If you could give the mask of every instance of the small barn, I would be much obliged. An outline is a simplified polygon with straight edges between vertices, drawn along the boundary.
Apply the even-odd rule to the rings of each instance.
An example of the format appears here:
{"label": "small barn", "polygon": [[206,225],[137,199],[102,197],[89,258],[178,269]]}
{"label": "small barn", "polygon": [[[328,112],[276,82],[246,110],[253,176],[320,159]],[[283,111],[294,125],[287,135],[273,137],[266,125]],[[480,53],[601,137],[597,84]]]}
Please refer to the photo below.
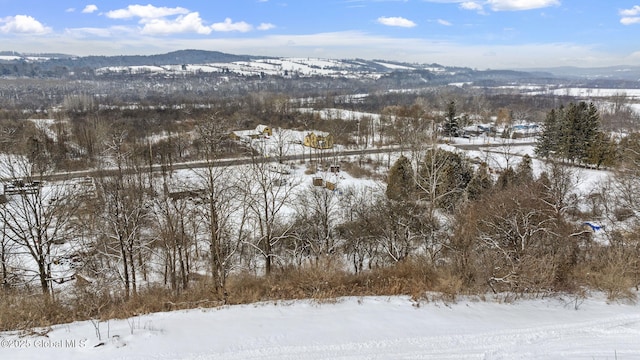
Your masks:
{"label": "small barn", "polygon": [[266,125],[258,125],[255,130],[256,130],[257,133],[267,136],[272,136],[272,128]]}
{"label": "small barn", "polygon": [[255,129],[247,130],[239,130],[233,131],[230,135],[231,139],[235,140],[244,141],[248,141],[252,139],[265,138],[263,137],[272,136],[272,130],[270,126],[264,125],[258,125]]}

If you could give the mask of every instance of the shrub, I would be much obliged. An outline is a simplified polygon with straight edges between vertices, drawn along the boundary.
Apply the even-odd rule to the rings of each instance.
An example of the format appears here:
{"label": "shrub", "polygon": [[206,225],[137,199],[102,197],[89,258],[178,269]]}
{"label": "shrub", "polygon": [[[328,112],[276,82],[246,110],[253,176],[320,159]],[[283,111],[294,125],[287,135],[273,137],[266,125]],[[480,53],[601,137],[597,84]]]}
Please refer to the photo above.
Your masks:
{"label": "shrub", "polygon": [[577,271],[576,277],[580,278],[582,282],[591,288],[596,289],[605,293],[610,301],[619,299],[636,300],[636,293],[632,291],[634,287],[638,287],[640,276],[639,270],[640,266],[640,259],[633,252],[626,249],[607,247],[600,250],[590,261],[582,265]]}

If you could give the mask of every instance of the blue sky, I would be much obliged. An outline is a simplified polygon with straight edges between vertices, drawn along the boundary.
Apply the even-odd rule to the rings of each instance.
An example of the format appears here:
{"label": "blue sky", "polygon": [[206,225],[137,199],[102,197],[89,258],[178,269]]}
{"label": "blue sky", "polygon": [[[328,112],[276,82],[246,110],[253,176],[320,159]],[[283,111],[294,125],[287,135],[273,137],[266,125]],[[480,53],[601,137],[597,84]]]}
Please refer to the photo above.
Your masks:
{"label": "blue sky", "polygon": [[640,0],[625,1],[619,0],[232,0],[192,1],[149,0],[141,2],[116,0],[102,1],[0,0],[0,49],[31,53],[53,52],[79,55],[155,54],[182,49],[204,49],[240,54],[298,57],[386,59],[412,62],[464,66],[482,69],[544,67],[569,65],[583,67],[617,65],[640,65]]}

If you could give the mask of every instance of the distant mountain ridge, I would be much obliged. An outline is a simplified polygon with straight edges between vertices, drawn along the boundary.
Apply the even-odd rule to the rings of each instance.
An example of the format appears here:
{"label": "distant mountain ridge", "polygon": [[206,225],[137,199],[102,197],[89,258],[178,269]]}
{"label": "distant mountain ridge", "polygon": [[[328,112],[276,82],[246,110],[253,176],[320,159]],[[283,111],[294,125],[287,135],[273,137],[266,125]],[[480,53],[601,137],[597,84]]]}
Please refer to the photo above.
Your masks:
{"label": "distant mountain ridge", "polygon": [[[108,66],[132,66],[155,65],[169,65],[195,63],[245,61],[256,58],[248,55],[236,55],[224,53],[216,51],[196,50],[181,50],[163,54],[145,55],[86,56],[82,57],[58,54],[23,54],[7,51],[0,52],[0,62],[2,56],[9,57],[5,62],[9,62],[17,60],[27,61],[31,59],[41,59],[40,64],[46,67],[55,66],[80,67],[98,68]],[[15,56],[15,60],[10,58]]]}
{"label": "distant mountain ridge", "polygon": [[618,65],[620,66],[596,67],[584,68],[572,66],[541,68],[533,68],[521,69],[522,71],[531,72],[539,72],[539,71],[553,74],[560,77],[566,77],[590,79],[602,79],[623,80],[636,81],[640,82],[640,66],[624,65]]}
{"label": "distant mountain ridge", "polygon": [[[101,74],[117,71],[133,74],[149,73],[151,67],[162,68],[168,71],[176,71],[169,66],[178,66],[216,64],[232,64],[225,71],[240,73],[260,73],[273,74],[272,68],[278,65],[279,73],[296,73],[300,75],[300,67],[306,67],[307,75],[329,75],[328,69],[334,70],[333,75],[366,74],[376,73],[381,74],[417,72],[426,78],[430,78],[432,74],[458,74],[460,79],[467,79],[477,71],[463,67],[450,67],[438,64],[419,64],[385,60],[343,59],[339,60],[304,58],[280,58],[263,56],[237,55],[214,51],[189,49],[154,55],[85,56],[81,57],[59,54],[24,54],[8,51],[0,52],[0,75],[11,76],[58,76],[67,71],[97,71]],[[504,70],[491,70],[484,72],[484,78],[510,78],[527,77],[531,75],[520,71]],[[136,69],[132,71],[131,67],[148,67],[148,69]]]}
{"label": "distant mountain ridge", "polygon": [[[255,57],[244,55],[236,55],[224,53],[216,51],[192,50],[181,50],[164,54],[150,55],[133,55],[111,56],[90,56],[77,58],[73,61],[81,61],[93,68],[108,66],[133,66],[156,65],[169,65],[196,64],[214,62],[219,62],[226,63],[238,61],[247,61]],[[62,61],[60,58],[52,61]]]}
{"label": "distant mountain ridge", "polygon": [[13,51],[0,51],[0,62],[2,57],[6,57],[27,58],[40,58],[44,59],[59,58],[72,58],[77,56],[67,54],[51,53],[21,53]]}
{"label": "distant mountain ridge", "polygon": [[419,83],[421,81],[435,83],[473,83],[480,86],[490,86],[495,84],[536,82],[553,83],[565,78],[576,84],[583,81],[597,81],[600,86],[621,86],[640,87],[640,67],[628,66],[597,68],[561,67],[510,70],[506,69],[477,70],[466,67],[455,67],[437,64],[420,64],[386,60],[289,58],[247,55],[236,55],[215,51],[187,49],[162,54],[148,55],[88,56],[81,57],[63,54],[23,54],[11,51],[0,51],[0,76],[11,77],[22,77],[57,78],[83,75],[90,76],[109,76],[115,74],[121,74],[149,76],[182,73],[186,75],[193,74],[224,72],[241,76],[262,76],[266,75],[289,76],[321,76],[353,78],[362,78],[397,77],[400,84],[408,77]]}

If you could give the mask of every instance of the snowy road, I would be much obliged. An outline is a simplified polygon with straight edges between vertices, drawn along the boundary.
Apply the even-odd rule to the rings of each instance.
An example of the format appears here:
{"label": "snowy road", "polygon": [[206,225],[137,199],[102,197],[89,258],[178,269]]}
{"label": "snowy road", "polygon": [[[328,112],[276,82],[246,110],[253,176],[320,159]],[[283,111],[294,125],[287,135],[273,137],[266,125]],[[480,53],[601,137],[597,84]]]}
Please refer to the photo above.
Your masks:
{"label": "snowy road", "polygon": [[[195,360],[222,359],[496,359],[640,359],[640,306],[628,304],[610,304],[598,297],[580,301],[576,311],[574,298],[520,301],[510,305],[493,302],[461,301],[455,304],[425,303],[418,306],[406,297],[346,298],[334,304],[317,304],[307,301],[273,304],[235,306],[218,309],[204,309],[153,314],[128,319],[97,323],[85,322],[55,326],[46,338],[20,338],[12,334],[3,334],[0,355],[1,359],[172,359]],[[51,344],[44,347],[43,339]]]}

